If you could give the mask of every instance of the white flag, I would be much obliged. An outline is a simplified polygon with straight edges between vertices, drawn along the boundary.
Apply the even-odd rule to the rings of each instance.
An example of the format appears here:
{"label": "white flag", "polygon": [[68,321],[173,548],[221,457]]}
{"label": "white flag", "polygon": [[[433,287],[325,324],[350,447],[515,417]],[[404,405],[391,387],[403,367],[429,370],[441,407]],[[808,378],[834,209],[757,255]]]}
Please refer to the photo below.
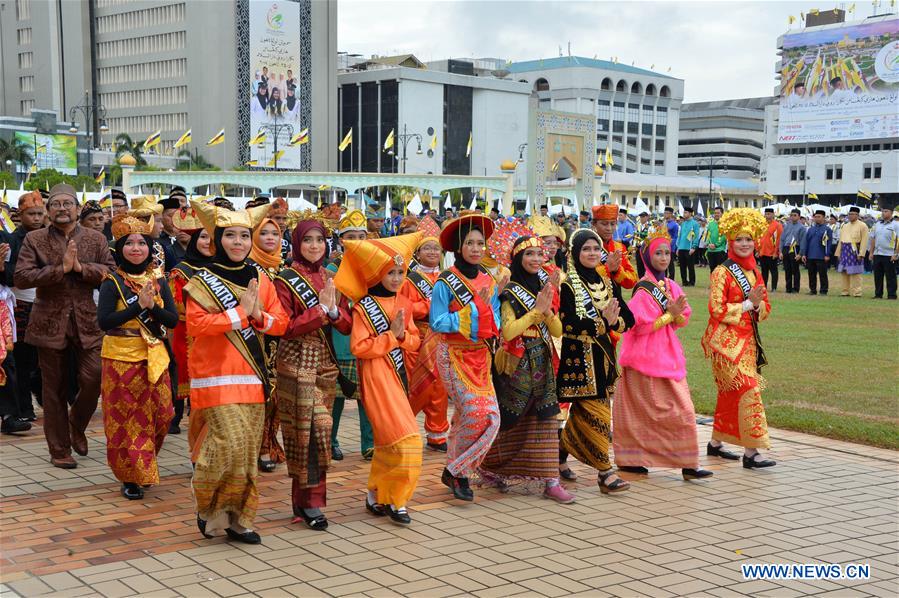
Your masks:
{"label": "white flag", "polygon": [[696,212],[698,216],[703,217],[704,215],[704,211],[700,199],[697,199]]}
{"label": "white flag", "polygon": [[678,215],[683,216],[684,212],[684,210],[682,202],[679,198],[678,201]]}
{"label": "white flag", "polygon": [[420,196],[418,192],[416,192],[413,198],[407,206],[407,211],[416,216],[417,216],[423,211],[424,207],[421,200]]}
{"label": "white flag", "polygon": [[469,210],[477,210],[477,195],[473,195],[471,203],[469,207]]}
{"label": "white flag", "polygon": [[446,198],[444,204],[444,208],[447,209],[452,209],[452,202],[451,197],[449,193],[447,193]]}
{"label": "white flag", "polygon": [[386,192],[385,209],[384,216],[385,220],[390,219],[391,215],[391,204],[390,199],[389,192],[390,191]]}

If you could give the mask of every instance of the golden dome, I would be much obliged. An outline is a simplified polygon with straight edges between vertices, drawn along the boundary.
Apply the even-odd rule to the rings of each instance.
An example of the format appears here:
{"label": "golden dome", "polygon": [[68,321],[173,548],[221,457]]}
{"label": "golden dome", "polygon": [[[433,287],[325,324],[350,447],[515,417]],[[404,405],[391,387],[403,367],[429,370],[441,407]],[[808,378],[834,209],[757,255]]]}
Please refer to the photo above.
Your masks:
{"label": "golden dome", "polygon": [[516,162],[509,160],[504,160],[500,165],[500,170],[503,172],[511,172],[515,171],[517,166]]}
{"label": "golden dome", "polygon": [[124,166],[129,166],[133,167],[136,165],[136,161],[131,153],[124,153],[118,160],[119,165]]}
{"label": "golden dome", "polygon": [[594,165],[594,176],[597,177],[601,177],[604,175],[604,171],[601,166],[597,165]]}

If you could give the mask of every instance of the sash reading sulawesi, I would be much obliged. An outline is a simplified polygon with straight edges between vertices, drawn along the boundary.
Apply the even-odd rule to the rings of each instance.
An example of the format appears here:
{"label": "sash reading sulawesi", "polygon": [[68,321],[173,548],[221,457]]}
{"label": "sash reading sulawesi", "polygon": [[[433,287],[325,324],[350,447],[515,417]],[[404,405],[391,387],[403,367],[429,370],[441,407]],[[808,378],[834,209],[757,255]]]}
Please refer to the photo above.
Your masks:
{"label": "sash reading sulawesi", "polygon": [[662,290],[657,285],[645,280],[636,283],[632,295],[636,293],[639,289],[649,293],[663,313],[664,314],[667,309],[669,299]]}
{"label": "sash reading sulawesi", "polygon": [[[737,263],[728,258],[723,264],[742,290],[744,300],[748,299],[752,286],[743,270]],[[754,337],[757,347],[757,356],[756,363],[757,371],[760,371],[762,366],[767,365],[767,362],[761,342],[758,326],[757,314],[753,309],[750,314]]]}
{"label": "sash reading sulawesi", "polygon": [[[266,369],[266,361],[260,334],[250,325],[244,328],[230,331],[225,335],[252,368],[264,387],[264,396],[268,397],[270,393],[269,379]],[[239,304],[239,300],[228,284],[223,281],[210,270],[204,268],[198,270],[191,280],[197,283],[209,293],[216,305],[223,312],[233,308]],[[247,354],[251,358],[246,360]]]}
{"label": "sash reading sulawesi", "polygon": [[[164,340],[166,336],[165,328],[160,325],[152,316],[148,309],[142,309],[136,318],[140,326],[152,337],[159,340]],[[139,299],[138,295],[129,287],[126,284],[123,278],[117,273],[112,272],[107,275],[115,284],[120,297],[125,305],[129,306]]]}
{"label": "sash reading sulawesi", "polygon": [[[536,305],[536,297],[528,290],[516,282],[509,282],[503,290],[507,293],[524,307],[525,311],[528,312],[534,309]],[[552,346],[552,339],[547,326],[545,322],[542,322],[537,325],[543,339],[548,346]]]}
{"label": "sash reading sulawesi", "polygon": [[410,269],[407,276],[412,282],[414,287],[425,300],[430,300],[433,292],[433,284],[424,276],[420,273]]}
{"label": "sash reading sulawesi", "polygon": [[[388,331],[390,327],[390,322],[384,309],[374,297],[368,295],[360,299],[359,304],[369,324],[376,334],[380,335]],[[403,351],[398,347],[388,352],[388,356],[393,366],[395,372],[407,395],[409,388]]]}

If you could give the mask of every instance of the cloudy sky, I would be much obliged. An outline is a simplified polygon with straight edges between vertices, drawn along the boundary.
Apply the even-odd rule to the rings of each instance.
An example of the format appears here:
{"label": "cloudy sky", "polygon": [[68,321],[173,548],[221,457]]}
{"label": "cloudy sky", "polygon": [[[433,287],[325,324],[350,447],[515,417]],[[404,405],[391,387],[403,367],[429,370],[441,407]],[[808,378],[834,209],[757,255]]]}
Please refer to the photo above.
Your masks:
{"label": "cloudy sky", "polygon": [[[497,57],[515,61],[559,56],[559,46],[566,55],[569,41],[572,55],[608,59],[617,55],[619,62],[660,71],[684,79],[686,102],[772,95],[775,83],[776,38],[787,30],[787,17],[814,8],[833,8],[836,3],[758,1],[744,2],[727,0],[700,2],[587,1],[455,0],[340,0],[338,11],[338,50],[366,55],[412,53],[424,61],[455,57]],[[871,1],[859,0],[857,19],[870,15]]]}

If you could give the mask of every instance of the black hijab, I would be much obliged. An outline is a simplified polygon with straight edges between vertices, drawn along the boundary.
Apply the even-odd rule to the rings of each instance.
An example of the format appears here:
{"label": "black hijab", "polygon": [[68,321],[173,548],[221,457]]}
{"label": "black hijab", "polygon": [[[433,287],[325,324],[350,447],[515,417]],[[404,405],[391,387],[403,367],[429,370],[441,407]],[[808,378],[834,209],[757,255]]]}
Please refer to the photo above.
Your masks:
{"label": "black hijab", "polygon": [[292,94],[287,94],[285,101],[285,105],[288,111],[293,111],[296,104],[297,100],[296,96]]}
{"label": "black hijab", "polygon": [[392,297],[397,294],[388,290],[381,282],[374,286],[369,288],[368,293],[369,295],[377,297]]}
{"label": "black hijab", "polygon": [[134,264],[125,258],[123,252],[127,239],[132,235],[128,234],[123,236],[116,240],[114,246],[115,252],[114,257],[119,268],[122,272],[133,275],[139,275],[144,273],[152,265],[154,257],[154,243],[152,238],[147,235],[141,235],[147,244],[148,250],[147,258],[139,264]]}
{"label": "black hijab", "polygon": [[222,244],[222,239],[225,228],[215,228],[214,235],[215,254],[211,259],[207,268],[221,278],[241,287],[247,287],[251,281],[257,278],[258,272],[256,268],[246,262],[246,257],[244,260],[235,262],[229,258],[225,249]]}
{"label": "black hijab", "polygon": [[212,257],[202,254],[197,247],[198,241],[204,229],[200,229],[191,233],[189,242],[187,246],[184,261],[190,265],[196,267],[206,267],[211,263]]}
{"label": "black hijab", "polygon": [[461,224],[458,229],[457,240],[458,244],[454,253],[455,260],[454,265],[464,277],[472,280],[476,278],[479,272],[479,264],[472,264],[464,259],[461,250],[462,245],[469,234],[473,231],[478,231],[483,235],[483,229],[475,223],[469,220]]}
{"label": "black hijab", "polygon": [[[256,97],[260,105],[264,109],[266,109],[268,105],[268,101],[269,97],[268,94],[263,94],[259,92],[259,87],[257,89]],[[266,85],[267,92],[268,90]]]}
{"label": "black hijab", "polygon": [[[542,287],[539,277],[537,273],[531,274],[523,267],[523,258],[526,250],[522,250],[513,257],[510,266],[510,273],[511,271],[510,281],[518,283],[525,288],[531,293],[536,296]],[[512,250],[514,252],[515,248],[533,237],[522,235],[514,242]]]}
{"label": "black hijab", "polygon": [[578,275],[583,282],[590,283],[595,283],[599,281],[600,277],[595,268],[588,268],[583,266],[580,261],[580,253],[585,243],[590,240],[595,240],[602,248],[602,243],[599,237],[594,231],[587,229],[579,229],[575,234],[571,246],[571,259]]}

